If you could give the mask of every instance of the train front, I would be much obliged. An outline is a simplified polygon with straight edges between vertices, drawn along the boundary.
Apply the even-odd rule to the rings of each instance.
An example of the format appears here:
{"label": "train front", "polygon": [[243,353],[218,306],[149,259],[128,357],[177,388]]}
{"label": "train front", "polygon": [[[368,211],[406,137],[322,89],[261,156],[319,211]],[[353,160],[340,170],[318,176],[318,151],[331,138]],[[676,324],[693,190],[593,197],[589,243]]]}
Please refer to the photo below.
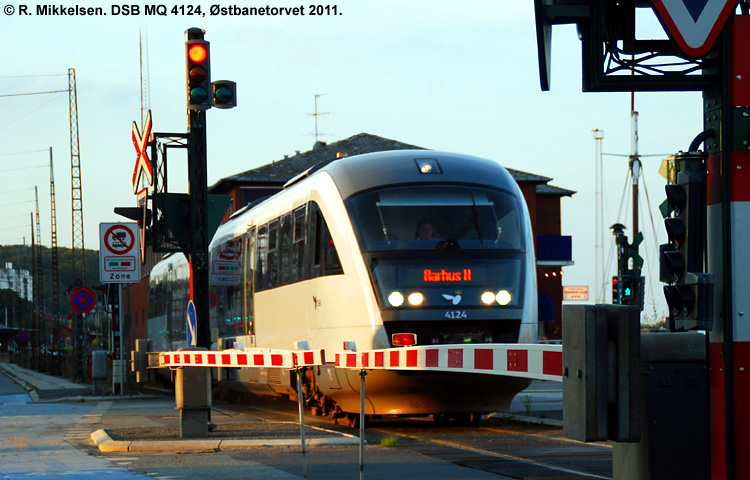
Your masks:
{"label": "train front", "polygon": [[[535,342],[537,338],[535,265],[532,235],[527,207],[517,184],[504,168],[495,162],[478,158],[433,152],[407,151],[362,156],[352,171],[332,171],[332,175],[343,195],[381,313],[383,327],[391,346],[419,345]],[[367,396],[375,414],[478,413],[506,410],[514,396],[528,385],[528,380],[500,376],[417,372],[375,371],[367,377]],[[356,378],[348,381],[356,389]]]}

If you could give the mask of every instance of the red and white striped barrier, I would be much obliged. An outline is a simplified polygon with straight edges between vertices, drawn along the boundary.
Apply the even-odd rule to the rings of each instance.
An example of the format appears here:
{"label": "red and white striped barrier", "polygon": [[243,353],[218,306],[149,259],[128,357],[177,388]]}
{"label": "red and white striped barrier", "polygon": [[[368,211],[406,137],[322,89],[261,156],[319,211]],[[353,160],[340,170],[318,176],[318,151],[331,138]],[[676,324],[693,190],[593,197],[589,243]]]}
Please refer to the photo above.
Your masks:
{"label": "red and white striped barrier", "polygon": [[324,350],[291,351],[262,349],[250,349],[242,350],[230,349],[221,351],[191,351],[159,352],[159,368],[168,367],[208,367],[249,368],[274,367],[292,369],[300,367],[323,365],[325,361]]}
{"label": "red and white striped barrier", "polygon": [[477,344],[473,345],[444,345],[403,347],[354,353],[348,351],[336,353],[336,366],[342,368],[365,370],[384,369],[392,370],[435,371],[466,373],[476,373],[519,377],[562,382],[562,345],[524,344]]}

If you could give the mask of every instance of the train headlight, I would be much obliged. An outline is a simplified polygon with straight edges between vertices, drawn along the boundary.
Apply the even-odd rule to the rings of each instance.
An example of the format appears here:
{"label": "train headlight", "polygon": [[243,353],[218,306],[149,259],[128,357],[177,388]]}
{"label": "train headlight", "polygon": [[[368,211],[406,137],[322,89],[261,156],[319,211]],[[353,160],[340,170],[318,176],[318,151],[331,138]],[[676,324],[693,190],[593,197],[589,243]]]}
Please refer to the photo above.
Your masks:
{"label": "train headlight", "polygon": [[424,300],[424,297],[422,293],[418,292],[413,292],[415,293],[411,293],[408,297],[408,300],[409,304],[413,306],[417,306],[422,304]]}
{"label": "train headlight", "polygon": [[496,300],[499,304],[504,306],[509,304],[511,302],[512,298],[511,294],[506,290],[500,290],[497,294],[496,296]]}
{"label": "train headlight", "polygon": [[397,291],[391,292],[388,297],[388,301],[392,307],[400,307],[404,302],[404,297],[400,292]]}
{"label": "train headlight", "polygon": [[488,291],[485,291],[481,296],[481,300],[483,304],[489,305],[493,304],[496,300],[496,294],[492,292]]}

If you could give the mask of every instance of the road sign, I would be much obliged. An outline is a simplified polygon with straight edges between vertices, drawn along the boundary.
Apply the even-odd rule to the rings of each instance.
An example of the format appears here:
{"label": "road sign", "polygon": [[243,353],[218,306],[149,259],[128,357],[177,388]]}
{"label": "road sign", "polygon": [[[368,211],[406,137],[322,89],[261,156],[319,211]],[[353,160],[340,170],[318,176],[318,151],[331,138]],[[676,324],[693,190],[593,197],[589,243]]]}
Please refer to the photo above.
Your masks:
{"label": "road sign", "polygon": [[137,283],[140,279],[140,245],[137,223],[100,223],[100,281],[104,283]]}
{"label": "road sign", "polygon": [[87,313],[91,311],[96,304],[96,295],[90,288],[81,287],[74,290],[73,291],[70,296],[70,302],[71,306],[76,312],[83,313]]}
{"label": "road sign", "polygon": [[197,347],[197,320],[196,309],[194,304],[191,299],[188,304],[187,311],[187,327],[188,347]]}
{"label": "road sign", "polygon": [[151,117],[151,112],[149,109],[145,122],[143,134],[140,133],[136,122],[133,122],[132,131],[132,138],[137,154],[137,158],[135,168],[133,175],[133,182],[134,194],[138,192],[139,188],[141,176],[144,172],[149,186],[153,186],[153,169],[146,152],[146,148],[150,136],[152,124]]}
{"label": "road sign", "polygon": [[653,0],[654,8],[660,20],[681,51],[686,55],[697,58],[702,57],[709,53],[728,18],[733,12],[737,4],[737,0]]}

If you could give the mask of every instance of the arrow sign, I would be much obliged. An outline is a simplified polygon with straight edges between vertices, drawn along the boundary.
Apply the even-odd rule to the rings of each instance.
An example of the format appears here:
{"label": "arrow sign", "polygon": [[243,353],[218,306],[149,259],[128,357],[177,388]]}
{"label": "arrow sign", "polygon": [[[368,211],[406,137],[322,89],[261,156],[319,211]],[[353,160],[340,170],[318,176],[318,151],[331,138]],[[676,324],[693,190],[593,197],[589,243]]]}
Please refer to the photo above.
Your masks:
{"label": "arrow sign", "polygon": [[738,0],[653,0],[653,5],[659,19],[682,53],[693,58],[702,57],[709,53],[728,18],[735,10]]}
{"label": "arrow sign", "polygon": [[187,335],[188,347],[197,347],[197,320],[196,307],[191,299],[188,304],[187,311]]}

